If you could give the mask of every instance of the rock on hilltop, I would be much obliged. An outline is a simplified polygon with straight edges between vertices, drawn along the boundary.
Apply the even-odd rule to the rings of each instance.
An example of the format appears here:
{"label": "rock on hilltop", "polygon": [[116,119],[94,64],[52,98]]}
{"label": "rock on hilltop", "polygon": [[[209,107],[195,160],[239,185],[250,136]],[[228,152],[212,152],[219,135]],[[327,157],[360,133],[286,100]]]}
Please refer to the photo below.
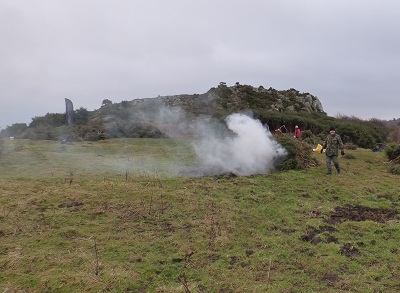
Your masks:
{"label": "rock on hilltop", "polygon": [[301,93],[295,89],[283,90],[276,90],[272,88],[265,89],[263,86],[255,87],[248,85],[241,85],[237,83],[233,86],[228,86],[222,82],[216,87],[212,88],[204,94],[194,94],[190,95],[186,94],[169,96],[161,96],[153,98],[137,99],[105,106],[99,111],[111,106],[115,109],[129,109],[132,114],[136,112],[147,112],[158,109],[160,106],[177,107],[183,109],[186,113],[196,115],[209,115],[217,117],[222,117],[234,112],[261,109],[265,111],[284,112],[307,112],[305,113],[317,112],[324,113],[322,105],[318,98],[308,93]]}

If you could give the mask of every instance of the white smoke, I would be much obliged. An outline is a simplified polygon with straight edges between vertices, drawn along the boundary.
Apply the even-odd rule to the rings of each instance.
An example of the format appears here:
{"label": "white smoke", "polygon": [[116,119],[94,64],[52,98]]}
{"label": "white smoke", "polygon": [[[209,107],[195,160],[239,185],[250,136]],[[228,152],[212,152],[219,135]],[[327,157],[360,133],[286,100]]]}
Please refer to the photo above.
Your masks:
{"label": "white smoke", "polygon": [[268,129],[263,126],[260,121],[243,114],[236,114],[231,115],[226,118],[227,128],[231,131],[231,135],[220,137],[211,126],[206,132],[203,128],[203,133],[206,133],[200,141],[194,143],[194,148],[200,164],[200,171],[205,175],[232,173],[243,176],[258,174],[265,174],[272,170],[275,162],[286,154],[286,150],[273,139],[271,134]]}
{"label": "white smoke", "polygon": [[[227,117],[224,123],[210,115],[197,115],[189,114],[180,107],[171,107],[154,102],[154,103],[143,103],[134,108],[130,114],[131,123],[143,122],[156,127],[164,134],[171,139],[177,139],[176,145],[172,148],[167,144],[164,151],[168,153],[168,159],[159,161],[157,154],[148,154],[145,159],[141,157],[136,157],[134,153],[120,151],[119,158],[111,157],[103,162],[106,168],[132,172],[139,170],[164,174],[173,174],[179,176],[202,176],[219,175],[231,173],[241,176],[246,176],[258,174],[266,174],[274,169],[274,164],[286,155],[286,150],[274,140],[268,129],[258,120],[244,114],[235,113]],[[196,160],[192,162],[194,153]]]}

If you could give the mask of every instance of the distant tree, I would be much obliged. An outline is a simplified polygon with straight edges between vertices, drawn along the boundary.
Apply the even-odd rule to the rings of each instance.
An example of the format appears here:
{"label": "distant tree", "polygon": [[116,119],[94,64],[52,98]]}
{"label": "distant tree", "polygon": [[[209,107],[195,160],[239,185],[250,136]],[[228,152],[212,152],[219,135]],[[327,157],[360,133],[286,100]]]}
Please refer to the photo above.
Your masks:
{"label": "distant tree", "polygon": [[81,125],[87,123],[90,117],[90,113],[86,108],[80,107],[82,108],[77,109],[74,114],[74,118],[76,126],[77,125]]}
{"label": "distant tree", "polygon": [[25,123],[16,123],[9,126],[1,132],[2,136],[20,138],[28,128],[27,124]]}
{"label": "distant tree", "polygon": [[55,113],[48,113],[44,116],[37,116],[33,118],[32,117],[32,121],[29,125],[29,127],[35,127],[33,128],[40,126],[57,127],[62,126],[65,124],[65,114]]}
{"label": "distant tree", "polygon": [[390,142],[396,143],[400,143],[400,125],[396,124],[388,124],[387,127],[388,131],[387,140]]}

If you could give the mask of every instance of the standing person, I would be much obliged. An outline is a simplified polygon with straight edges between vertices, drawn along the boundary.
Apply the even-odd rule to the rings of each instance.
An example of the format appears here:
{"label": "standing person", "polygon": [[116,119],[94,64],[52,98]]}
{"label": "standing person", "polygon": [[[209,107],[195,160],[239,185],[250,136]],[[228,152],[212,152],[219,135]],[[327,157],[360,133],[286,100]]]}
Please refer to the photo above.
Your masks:
{"label": "standing person", "polygon": [[323,149],[326,149],[326,160],[327,170],[326,174],[332,174],[332,168],[331,163],[333,162],[338,174],[340,174],[340,166],[338,158],[338,152],[340,148],[341,150],[341,155],[345,154],[344,150],[344,146],[341,138],[337,133],[336,135],[336,131],[335,127],[330,127],[329,131],[329,135],[328,135],[324,144],[321,150],[321,154],[323,151]]}
{"label": "standing person", "polygon": [[322,146],[321,153],[322,155],[323,150],[326,149],[325,153],[326,155],[326,166],[327,170],[326,174],[332,174],[332,161],[339,175],[340,173],[340,168],[338,155],[339,153],[339,149],[341,149],[341,153],[343,157],[344,155],[344,147],[342,139],[341,140],[340,135],[336,134],[336,130],[335,127],[331,127],[330,129],[329,127],[329,134],[326,138],[324,145]]}
{"label": "standing person", "polygon": [[300,128],[296,125],[295,127],[294,136],[296,138],[300,138],[301,134],[301,132]]}

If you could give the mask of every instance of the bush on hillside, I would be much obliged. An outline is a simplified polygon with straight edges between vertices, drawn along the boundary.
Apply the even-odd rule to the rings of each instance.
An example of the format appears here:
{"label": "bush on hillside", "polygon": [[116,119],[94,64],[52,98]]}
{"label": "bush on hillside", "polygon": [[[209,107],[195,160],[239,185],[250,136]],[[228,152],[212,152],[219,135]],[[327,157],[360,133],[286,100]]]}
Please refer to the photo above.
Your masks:
{"label": "bush on hillside", "polygon": [[388,168],[388,171],[393,174],[400,175],[400,164],[390,164]]}
{"label": "bush on hillside", "polygon": [[357,146],[352,143],[345,143],[344,146],[345,149],[350,150],[356,150],[357,148]]}
{"label": "bush on hillside", "polygon": [[400,125],[396,124],[392,122],[387,125],[387,129],[388,133],[387,138],[388,141],[394,143],[400,143]]}
{"label": "bush on hillside", "polygon": [[344,143],[350,142],[355,144],[360,147],[365,148],[371,148],[375,147],[377,143],[385,142],[388,133],[387,129],[382,121],[376,119],[372,119],[368,121],[365,121],[355,117],[340,116],[336,118],[337,120],[336,125],[338,134],[340,134],[342,138]]}
{"label": "bush on hillside", "polygon": [[385,155],[389,161],[399,163],[400,165],[400,144],[390,144],[386,146],[385,151]]}
{"label": "bush on hillside", "polygon": [[282,135],[277,137],[278,143],[282,145],[286,150],[288,154],[282,162],[278,164],[277,168],[282,171],[287,170],[301,170],[306,169],[310,167],[318,166],[319,162],[313,156],[312,148],[309,144],[304,141],[298,139],[294,139],[291,135]]}
{"label": "bush on hillside", "polygon": [[166,136],[157,128],[149,124],[143,123],[132,123],[123,121],[119,121],[108,126],[106,132],[108,137],[113,138],[125,137],[126,138],[162,138]]}
{"label": "bush on hillside", "polygon": [[64,125],[65,125],[66,119],[65,114],[55,113],[48,113],[44,116],[40,116],[34,117],[29,125],[29,127],[35,128],[38,127],[58,127]]}
{"label": "bush on hillside", "polygon": [[366,121],[353,117],[339,117],[335,118],[327,116],[325,113],[301,113],[275,112],[258,109],[254,111],[255,117],[260,120],[263,124],[267,124],[272,131],[279,128],[284,125],[289,132],[293,131],[295,125],[299,126],[303,133],[302,138],[312,144],[319,143],[325,139],[329,132],[329,126],[335,126],[344,143],[351,143],[363,148],[371,148],[375,147],[377,143],[385,142],[389,132],[382,121],[374,120]]}
{"label": "bush on hillside", "polygon": [[384,151],[385,155],[389,161],[388,170],[389,173],[400,175],[400,144],[390,144],[386,146]]}
{"label": "bush on hillside", "polygon": [[309,130],[305,130],[301,132],[301,139],[305,142],[313,146],[316,146],[319,142],[320,144],[320,139],[316,136]]}
{"label": "bush on hillside", "polygon": [[74,125],[83,125],[87,123],[89,121],[90,117],[90,112],[85,108],[82,107],[78,109],[74,112]]}
{"label": "bush on hillside", "polygon": [[10,137],[21,138],[26,130],[28,129],[28,127],[26,123],[16,123],[9,126],[7,126],[5,130],[4,128],[1,132],[1,136],[6,137]]}
{"label": "bush on hillside", "polygon": [[305,139],[306,138],[313,138],[314,134],[313,136],[313,133],[309,130],[308,129],[301,132],[301,138]]}
{"label": "bush on hillside", "polygon": [[4,152],[4,142],[2,138],[0,136],[0,159],[1,159]]}
{"label": "bush on hillside", "polygon": [[38,140],[57,140],[58,138],[57,134],[55,132],[55,128],[48,125],[43,124],[33,127],[28,127],[21,136],[21,138],[27,139]]}

